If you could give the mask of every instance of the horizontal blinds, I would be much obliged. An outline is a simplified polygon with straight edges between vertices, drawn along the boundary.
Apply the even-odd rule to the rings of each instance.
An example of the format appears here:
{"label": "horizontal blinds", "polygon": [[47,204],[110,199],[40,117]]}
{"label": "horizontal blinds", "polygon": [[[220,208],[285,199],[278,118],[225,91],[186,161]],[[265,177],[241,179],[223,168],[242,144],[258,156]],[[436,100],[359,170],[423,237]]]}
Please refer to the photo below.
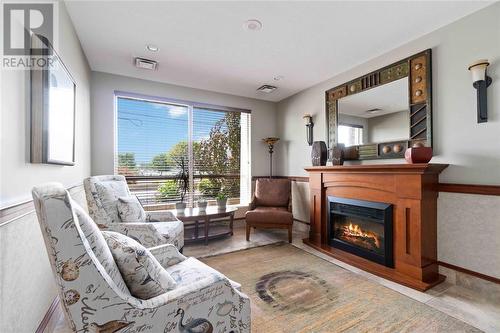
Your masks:
{"label": "horizontal blinds", "polygon": [[193,142],[194,180],[194,190],[195,198],[199,198],[214,199],[220,192],[230,198],[240,198],[240,162],[241,140],[241,112],[230,112],[218,111],[210,109],[193,108]]}
{"label": "horizontal blinds", "polygon": [[131,191],[138,196],[144,205],[164,205],[160,208],[169,208],[183,197],[184,201],[190,205],[199,199],[214,200],[218,194],[222,193],[229,197],[230,203],[239,203],[242,199],[247,202],[250,175],[249,144],[250,113],[223,110],[124,97],[119,96],[117,100],[117,129],[118,133],[117,154],[117,173],[128,176]]}

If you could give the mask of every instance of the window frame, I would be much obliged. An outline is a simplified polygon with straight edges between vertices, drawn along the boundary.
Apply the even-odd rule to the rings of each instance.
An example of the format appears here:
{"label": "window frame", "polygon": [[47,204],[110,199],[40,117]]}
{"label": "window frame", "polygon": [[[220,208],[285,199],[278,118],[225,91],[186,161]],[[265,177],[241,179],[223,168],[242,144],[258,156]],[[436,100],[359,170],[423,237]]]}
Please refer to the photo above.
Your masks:
{"label": "window frame", "polygon": [[[221,112],[234,112],[243,113],[251,115],[251,110],[241,108],[218,105],[193,101],[155,96],[137,93],[125,92],[126,91],[114,90],[114,144],[113,173],[118,174],[118,98],[138,100],[141,101],[174,105],[188,108],[188,154],[192,157],[192,147],[193,113],[195,108],[210,110]],[[245,182],[249,192],[251,192],[251,125],[249,126],[247,147],[248,153],[248,168],[245,174],[248,178]],[[189,158],[189,163],[190,187],[189,192],[193,194],[194,177],[194,170],[193,159]],[[240,165],[240,205],[246,205],[250,201],[250,197],[242,199],[241,187],[242,171]],[[192,198],[188,198],[189,205],[193,205]]]}

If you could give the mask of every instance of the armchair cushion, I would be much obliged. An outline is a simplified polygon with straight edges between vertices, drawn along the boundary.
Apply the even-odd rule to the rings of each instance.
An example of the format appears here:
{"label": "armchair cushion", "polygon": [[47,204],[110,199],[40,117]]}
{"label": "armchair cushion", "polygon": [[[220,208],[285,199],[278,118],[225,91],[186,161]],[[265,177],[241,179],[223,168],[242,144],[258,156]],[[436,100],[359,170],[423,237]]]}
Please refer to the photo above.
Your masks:
{"label": "armchair cushion", "polygon": [[291,184],[290,180],[286,179],[258,179],[256,183],[254,203],[255,206],[266,206],[283,207],[287,207],[289,203],[291,192]]}
{"label": "armchair cushion", "polygon": [[146,221],[147,215],[139,201],[136,196],[130,195],[132,196],[118,197],[117,204],[118,213],[121,221],[124,222],[141,222]]}
{"label": "armchair cushion", "polygon": [[120,222],[117,206],[117,202],[119,197],[129,196],[128,188],[126,182],[114,181],[104,181],[95,184],[97,194],[101,202],[103,208],[109,217],[112,223]]}
{"label": "armchair cushion", "polygon": [[108,244],[117,265],[132,295],[141,299],[149,299],[155,297],[175,288],[176,284],[170,274],[165,270],[154,256],[142,245],[127,236],[114,232],[108,232],[104,231],[103,234]]}
{"label": "armchair cushion", "polygon": [[[96,257],[108,275],[122,292],[131,295],[114,260],[111,252],[101,232],[93,221],[83,209],[74,201],[72,203],[77,220],[84,235]],[[75,280],[78,277],[81,263],[75,258],[75,260],[67,261],[61,268],[61,274],[63,279],[67,281]]]}
{"label": "armchair cushion", "polygon": [[251,225],[262,224],[279,224],[288,225],[293,223],[293,214],[285,207],[257,207],[256,209],[246,212],[245,218],[247,223]]}

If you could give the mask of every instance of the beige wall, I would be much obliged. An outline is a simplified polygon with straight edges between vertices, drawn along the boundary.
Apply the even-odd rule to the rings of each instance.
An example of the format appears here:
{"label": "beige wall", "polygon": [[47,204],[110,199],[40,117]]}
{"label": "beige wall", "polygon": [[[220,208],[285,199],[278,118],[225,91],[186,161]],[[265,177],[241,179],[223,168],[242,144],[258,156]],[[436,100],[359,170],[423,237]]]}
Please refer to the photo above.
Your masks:
{"label": "beige wall", "polygon": [[[276,150],[276,159],[279,163],[277,174],[301,176],[306,174],[303,168],[310,165],[310,148],[306,142],[305,131],[302,119],[304,112],[314,115],[314,140],[325,140],[325,101],[324,92],[328,89],[428,48],[432,48],[433,74],[433,101],[434,157],[432,162],[452,164],[442,173],[441,181],[448,182],[486,184],[500,184],[500,142],[498,134],[500,130],[500,42],[500,3],[497,3],[447,26],[389,52],[368,62],[351,69],[282,101],[278,105],[278,134],[282,138]],[[476,92],[472,85],[470,73],[467,69],[469,63],[479,58],[488,58],[491,64],[488,70],[494,81],[488,89],[489,122],[481,124],[476,123]],[[404,161],[396,159],[397,164]]]}
{"label": "beige wall", "polygon": [[[500,185],[500,2],[387,53],[368,62],[351,69],[282,101],[278,105],[278,135],[283,139],[277,148],[278,174],[296,176],[307,175],[303,168],[310,165],[310,149],[307,145],[302,117],[303,113],[311,113],[314,117],[315,140],[325,140],[325,109],[324,92],[328,89],[428,48],[432,48],[433,74],[433,113],[434,157],[432,162],[451,164],[439,177],[442,182]],[[500,226],[494,197],[465,195],[456,196],[441,193],[438,208],[438,258],[442,261],[500,278],[500,253],[498,243],[493,239],[500,239]],[[472,86],[471,76],[467,68],[469,63],[479,58],[488,58],[491,64],[488,70],[494,81],[488,89],[489,122],[481,124],[476,123],[476,93]],[[364,163],[404,163],[404,159],[397,160],[369,161]],[[296,189],[294,195],[305,196],[306,188]],[[302,216],[308,216],[307,207],[303,207]]]}
{"label": "beige wall", "polygon": [[251,138],[251,168],[252,175],[268,175],[268,162],[267,147],[262,143],[261,138],[276,135],[276,107],[275,103],[202,90],[127,77],[98,72],[92,72],[92,174],[112,174],[114,170],[115,133],[114,96],[114,91],[121,91],[159,97],[183,100],[246,109],[250,109],[252,113]]}
{"label": "beige wall", "polygon": [[[76,82],[76,166],[37,165],[29,163],[29,73],[22,71],[3,70],[2,73],[0,167],[0,209],[10,205],[31,199],[30,191],[34,185],[50,181],[58,181],[67,186],[79,183],[90,174],[90,99],[89,95],[90,69],[63,3],[59,2],[59,46],[57,50]],[[55,295],[55,287],[47,256],[36,217],[33,212],[0,226],[0,332],[33,332],[39,324],[49,307]]]}

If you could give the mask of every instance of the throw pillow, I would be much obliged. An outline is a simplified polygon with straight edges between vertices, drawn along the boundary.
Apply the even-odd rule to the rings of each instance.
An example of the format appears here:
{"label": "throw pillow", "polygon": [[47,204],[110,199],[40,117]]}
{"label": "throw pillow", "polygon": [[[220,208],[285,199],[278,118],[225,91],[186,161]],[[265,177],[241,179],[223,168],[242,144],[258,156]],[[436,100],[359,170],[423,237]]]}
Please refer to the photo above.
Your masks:
{"label": "throw pillow", "polygon": [[117,201],[119,197],[129,196],[128,188],[126,182],[116,181],[109,181],[105,182],[101,182],[95,184],[97,195],[98,195],[104,210],[105,210],[109,217],[111,223],[115,223],[120,222],[117,207]]}
{"label": "throw pillow", "polygon": [[161,265],[149,250],[131,238],[122,234],[114,232],[104,231],[102,233],[109,247],[124,280],[132,295],[138,298],[145,300],[155,297],[175,288],[176,284],[172,277]]}
{"label": "throw pillow", "polygon": [[122,222],[145,222],[147,217],[145,212],[141,204],[136,196],[127,196],[125,197],[119,197],[117,203],[117,207],[119,216]]}

